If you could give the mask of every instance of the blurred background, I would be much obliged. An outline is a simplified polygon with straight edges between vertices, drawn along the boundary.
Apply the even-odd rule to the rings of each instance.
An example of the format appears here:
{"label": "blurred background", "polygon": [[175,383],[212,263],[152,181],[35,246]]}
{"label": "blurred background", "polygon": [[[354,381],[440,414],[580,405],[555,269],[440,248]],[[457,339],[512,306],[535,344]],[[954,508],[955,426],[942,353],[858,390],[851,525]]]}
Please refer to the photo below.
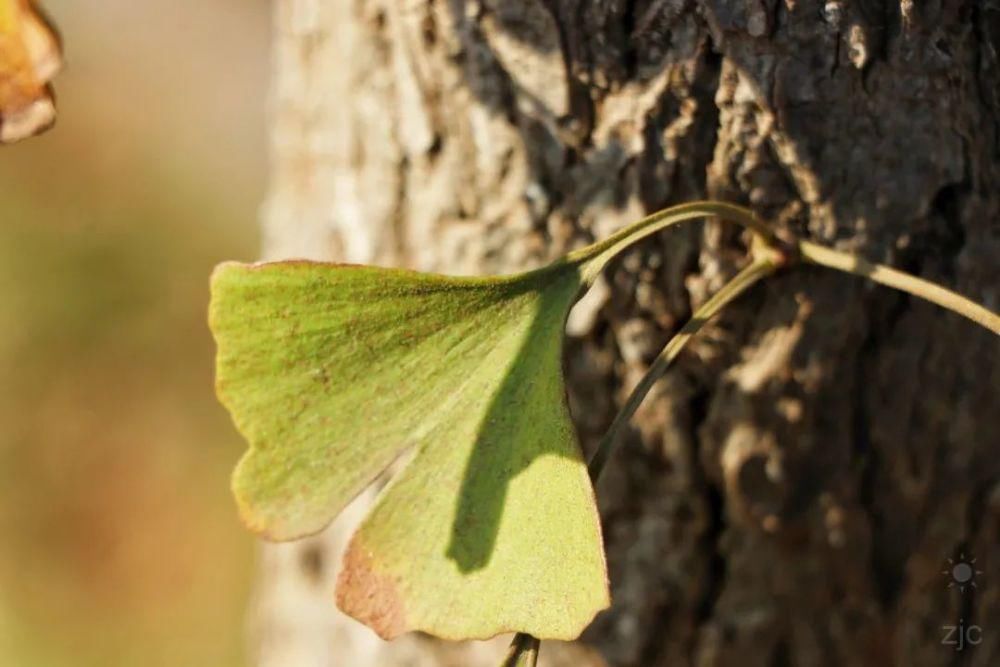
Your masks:
{"label": "blurred background", "polygon": [[228,492],[228,475],[243,447],[212,393],[212,344],[205,322],[208,277],[213,264],[224,259],[253,259],[257,248],[257,208],[263,196],[266,167],[266,97],[269,69],[269,4],[266,0],[102,0],[49,0],[42,4],[63,34],[67,66],[54,82],[60,115],[54,130],[0,151],[0,583],[0,664],[33,667],[72,665],[242,665],[244,612],[253,576],[254,540],[240,527]]}

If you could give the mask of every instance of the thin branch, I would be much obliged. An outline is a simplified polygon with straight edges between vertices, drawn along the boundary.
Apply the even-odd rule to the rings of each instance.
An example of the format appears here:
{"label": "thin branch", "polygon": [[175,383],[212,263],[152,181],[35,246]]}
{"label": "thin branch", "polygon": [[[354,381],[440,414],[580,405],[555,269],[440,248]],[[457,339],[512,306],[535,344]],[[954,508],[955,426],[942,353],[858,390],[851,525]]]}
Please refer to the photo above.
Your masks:
{"label": "thin branch", "polygon": [[807,262],[867,278],[875,282],[894,288],[923,299],[959,314],[1000,335],[1000,316],[959,294],[936,284],[886,266],[869,262],[853,255],[833,250],[810,242],[800,241],[798,244],[801,258]]}

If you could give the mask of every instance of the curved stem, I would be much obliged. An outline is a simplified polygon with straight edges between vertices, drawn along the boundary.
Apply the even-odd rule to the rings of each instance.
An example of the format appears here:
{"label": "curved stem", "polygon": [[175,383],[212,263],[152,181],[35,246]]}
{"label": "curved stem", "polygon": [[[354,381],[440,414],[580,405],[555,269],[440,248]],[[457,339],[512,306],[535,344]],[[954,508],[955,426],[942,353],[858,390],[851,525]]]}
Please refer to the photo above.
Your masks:
{"label": "curved stem", "polygon": [[570,262],[580,264],[584,283],[590,286],[610,260],[628,246],[665,228],[687,220],[715,216],[732,223],[738,224],[752,231],[768,245],[772,246],[776,245],[773,231],[749,209],[729,203],[710,201],[699,201],[671,207],[654,213],[622,229],[608,238],[570,253],[566,259]]}
{"label": "curved stem", "polygon": [[770,258],[757,258],[739,273],[695,311],[691,318],[670,340],[657,357],[653,364],[633,390],[601,440],[588,465],[588,470],[592,481],[596,482],[613,450],[619,433],[635,412],[653,385],[665,372],[690,340],[716,313],[758,281],[775,271],[778,265]]}
{"label": "curved stem", "polygon": [[833,250],[810,242],[800,241],[798,245],[801,259],[808,262],[866,278],[876,282],[924,299],[961,315],[1000,335],[1000,316],[955,292],[928,281],[883,265],[872,263],[853,255]]}

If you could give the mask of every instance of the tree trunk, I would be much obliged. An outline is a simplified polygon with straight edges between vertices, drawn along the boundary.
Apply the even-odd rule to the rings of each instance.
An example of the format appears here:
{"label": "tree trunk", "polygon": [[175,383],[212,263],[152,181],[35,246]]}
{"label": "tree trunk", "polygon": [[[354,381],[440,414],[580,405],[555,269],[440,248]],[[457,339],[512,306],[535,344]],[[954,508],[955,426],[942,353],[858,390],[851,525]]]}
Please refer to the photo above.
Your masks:
{"label": "tree trunk", "polygon": [[[1000,65],[1000,6],[992,2],[757,0],[279,0],[277,7],[272,189],[264,213],[266,258],[302,256],[460,274],[509,272],[536,266],[666,205],[709,196],[749,204],[781,228],[909,270],[1000,309]],[[796,269],[752,291],[711,326],[647,400],[599,486],[614,603],[575,644],[542,645],[547,665],[1000,665],[1000,368],[996,338],[958,317],[886,289],[820,270]],[[566,362],[571,408],[585,450],[589,451],[669,335],[745,260],[744,237],[716,222],[663,233],[618,260],[570,318]],[[494,665],[505,641],[450,646],[419,635],[387,644],[334,610],[332,590],[339,550],[370,494],[320,537],[263,549],[252,636],[257,664],[301,666]],[[971,583],[951,566],[974,558]]]}

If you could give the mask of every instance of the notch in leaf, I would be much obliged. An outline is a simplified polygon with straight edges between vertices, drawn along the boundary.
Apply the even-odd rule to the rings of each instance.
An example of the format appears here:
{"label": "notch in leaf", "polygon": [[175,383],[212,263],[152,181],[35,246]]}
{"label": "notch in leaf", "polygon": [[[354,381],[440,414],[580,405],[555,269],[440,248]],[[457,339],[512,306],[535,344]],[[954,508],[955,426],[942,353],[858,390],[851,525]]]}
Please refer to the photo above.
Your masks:
{"label": "notch in leaf", "polygon": [[567,410],[560,358],[565,318],[583,283],[578,265],[563,261],[537,271],[502,278],[455,278],[390,269],[302,262],[281,262],[260,265],[222,264],[213,275],[210,323],[218,344],[217,391],[250,446],[234,474],[233,487],[245,522],[268,539],[289,540],[322,530],[343,507],[401,455],[407,459],[350,542],[338,586],[338,605],[386,638],[417,629],[450,639],[483,638],[518,630],[543,638],[574,639],[610,600],[595,498]]}

